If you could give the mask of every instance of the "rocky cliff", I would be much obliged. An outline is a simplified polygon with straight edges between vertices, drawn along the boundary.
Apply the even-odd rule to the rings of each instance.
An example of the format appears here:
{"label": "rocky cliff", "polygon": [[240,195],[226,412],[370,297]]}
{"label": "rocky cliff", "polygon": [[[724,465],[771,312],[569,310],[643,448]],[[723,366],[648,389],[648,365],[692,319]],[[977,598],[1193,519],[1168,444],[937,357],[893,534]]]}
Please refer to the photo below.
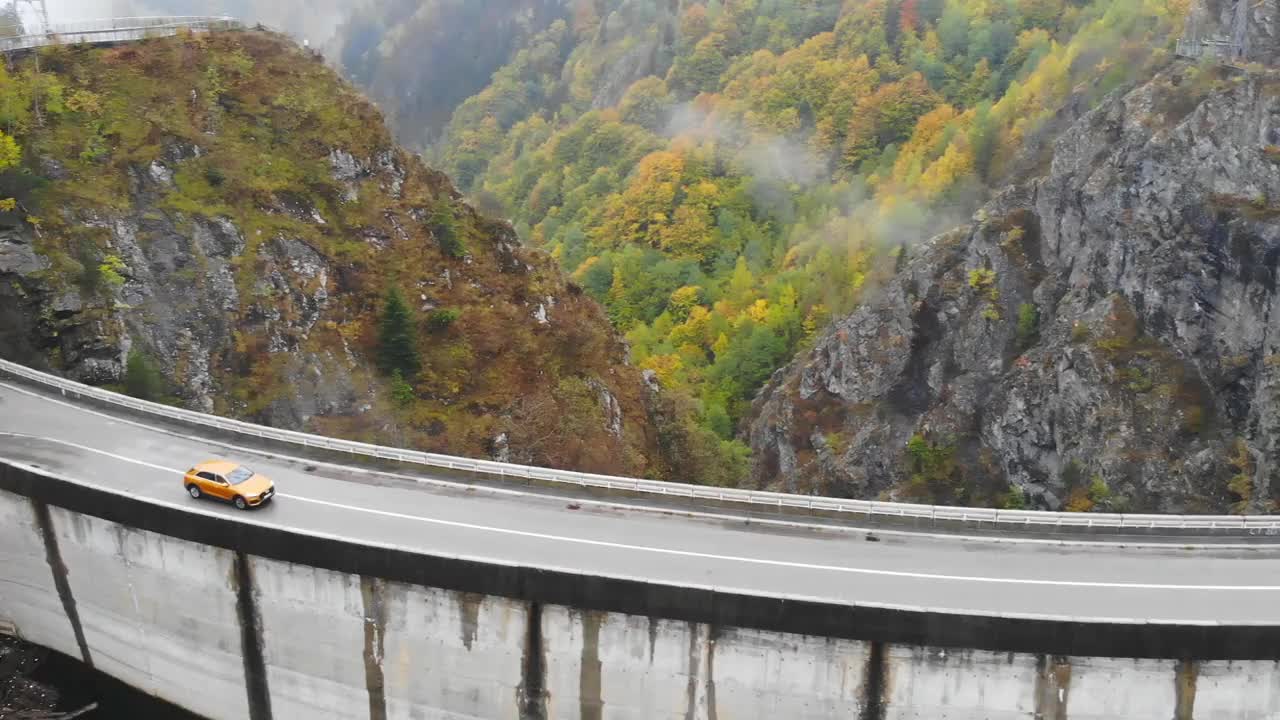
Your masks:
{"label": "rocky cliff", "polygon": [[1113,95],[1058,136],[1047,173],[1001,192],[967,226],[903,250],[901,269],[875,300],[835,323],[810,352],[779,373],[757,399],[749,432],[758,484],[847,496],[1011,506],[1170,512],[1271,511],[1280,492],[1280,173],[1280,76],[1274,71],[1241,72],[1177,62],[1146,84]]}
{"label": "rocky cliff", "polygon": [[[0,79],[5,126],[24,150],[23,160],[0,179],[0,196],[17,198],[17,209],[0,217],[0,354],[98,385],[138,382],[193,408],[267,423],[436,450],[600,471],[662,474],[645,385],[599,307],[563,278],[549,258],[520,247],[510,226],[481,216],[462,202],[448,180],[394,145],[377,111],[307,52],[265,33],[231,33],[159,40],[108,49],[58,48],[24,60]],[[378,318],[386,291],[394,285],[411,301],[424,370],[398,389],[374,370]]]}

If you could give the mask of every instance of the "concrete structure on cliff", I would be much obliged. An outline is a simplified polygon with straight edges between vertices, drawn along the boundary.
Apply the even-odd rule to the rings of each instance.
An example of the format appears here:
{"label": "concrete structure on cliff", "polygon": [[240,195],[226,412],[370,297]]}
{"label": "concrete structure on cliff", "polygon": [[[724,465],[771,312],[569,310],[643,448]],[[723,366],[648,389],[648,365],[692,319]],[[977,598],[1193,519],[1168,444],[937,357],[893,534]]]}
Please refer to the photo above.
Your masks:
{"label": "concrete structure on cliff", "polygon": [[[341,445],[317,437],[284,452],[280,433],[141,403],[0,363],[0,517],[0,625],[209,718],[632,718],[636,720],[758,718],[1275,718],[1280,711],[1279,519],[1095,517],[1066,525],[1049,514],[930,510],[890,505],[832,517],[820,505],[694,494],[674,485],[665,497],[632,480],[571,490],[535,483],[517,467],[460,460],[427,472],[408,455],[381,448],[381,469],[326,462]],[[282,492],[276,505],[250,514],[185,499],[178,473],[206,455],[238,456],[277,479]]]}
{"label": "concrete structure on cliff", "polygon": [[1190,58],[1213,57],[1230,64],[1253,62],[1273,65],[1277,62],[1280,45],[1277,41],[1277,18],[1278,8],[1275,0],[1200,0],[1194,4],[1188,17],[1185,33],[1177,42],[1177,54]]}

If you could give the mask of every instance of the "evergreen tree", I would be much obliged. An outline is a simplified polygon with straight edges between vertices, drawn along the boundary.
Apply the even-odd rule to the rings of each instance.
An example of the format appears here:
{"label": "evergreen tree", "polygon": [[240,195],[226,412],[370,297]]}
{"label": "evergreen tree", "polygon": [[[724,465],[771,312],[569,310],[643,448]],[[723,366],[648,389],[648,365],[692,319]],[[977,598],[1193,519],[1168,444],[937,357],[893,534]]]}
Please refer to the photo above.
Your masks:
{"label": "evergreen tree", "polygon": [[165,380],[160,371],[148,357],[135,348],[129,354],[127,359],[124,380],[124,387],[126,394],[141,399],[155,402],[162,401],[165,395]]}
{"label": "evergreen tree", "polygon": [[410,311],[400,291],[393,286],[387,293],[379,328],[378,359],[379,368],[384,374],[391,375],[398,373],[404,378],[414,378],[421,369],[421,364],[416,347],[416,334]]}

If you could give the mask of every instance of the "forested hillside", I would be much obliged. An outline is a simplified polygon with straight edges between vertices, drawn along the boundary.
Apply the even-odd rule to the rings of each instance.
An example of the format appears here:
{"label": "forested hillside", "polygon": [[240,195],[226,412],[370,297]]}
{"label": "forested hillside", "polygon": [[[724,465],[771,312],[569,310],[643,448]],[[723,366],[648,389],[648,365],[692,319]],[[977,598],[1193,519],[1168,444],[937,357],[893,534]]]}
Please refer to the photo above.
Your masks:
{"label": "forested hillside", "polygon": [[492,75],[553,23],[568,17],[569,12],[562,0],[370,0],[352,7],[336,41],[328,45],[328,53],[353,81],[377,98],[403,142],[422,148],[437,140],[457,106],[487,85]]}
{"label": "forested hillside", "polygon": [[311,53],[272,33],[249,31],[173,37],[104,48],[52,47],[0,69],[0,268],[0,356],[153,399],[284,427],[431,450],[588,470],[670,477],[672,467],[683,470],[684,414],[650,390],[599,305],[574,286],[544,253],[521,247],[508,225],[466,206],[447,178],[396,146],[376,109]]}
{"label": "forested hillside", "polygon": [[725,457],[741,457],[736,434],[757,390],[835,317],[845,314],[893,272],[903,249],[968,217],[995,185],[1045,168],[1053,134],[1111,91],[1165,63],[1186,9],[1186,0],[839,0],[771,1],[583,0],[561,5],[565,14],[515,48],[486,87],[461,104],[429,154],[484,208],[513,217],[523,241],[550,251],[628,336],[634,362],[655,372],[666,387],[694,397],[701,425],[721,438]]}

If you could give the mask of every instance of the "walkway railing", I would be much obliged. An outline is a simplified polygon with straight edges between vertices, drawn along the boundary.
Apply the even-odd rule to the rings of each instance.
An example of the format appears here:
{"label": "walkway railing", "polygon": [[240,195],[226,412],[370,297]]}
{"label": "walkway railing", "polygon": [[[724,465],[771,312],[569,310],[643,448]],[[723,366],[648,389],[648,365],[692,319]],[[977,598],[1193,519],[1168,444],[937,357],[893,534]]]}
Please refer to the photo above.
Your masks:
{"label": "walkway railing", "polygon": [[297,446],[433,468],[464,472],[496,479],[534,481],[565,487],[591,488],[722,503],[741,503],[745,508],[765,511],[792,510],[824,512],[851,519],[916,519],[923,525],[968,524],[1009,530],[1020,529],[1107,529],[1208,531],[1225,530],[1234,535],[1280,536],[1280,516],[1215,516],[1067,513],[936,506],[852,500],[723,488],[565,471],[413,451],[272,428],[145,401],[47,374],[0,359],[0,376],[9,376],[73,397],[87,399],[198,428],[207,428]]}
{"label": "walkway railing", "polygon": [[182,31],[204,32],[242,28],[241,23],[233,18],[224,16],[148,16],[92,20],[49,25],[44,33],[31,33],[0,38],[0,53],[5,53],[54,45],[86,43],[93,44],[102,44],[142,40],[147,38],[170,36]]}

